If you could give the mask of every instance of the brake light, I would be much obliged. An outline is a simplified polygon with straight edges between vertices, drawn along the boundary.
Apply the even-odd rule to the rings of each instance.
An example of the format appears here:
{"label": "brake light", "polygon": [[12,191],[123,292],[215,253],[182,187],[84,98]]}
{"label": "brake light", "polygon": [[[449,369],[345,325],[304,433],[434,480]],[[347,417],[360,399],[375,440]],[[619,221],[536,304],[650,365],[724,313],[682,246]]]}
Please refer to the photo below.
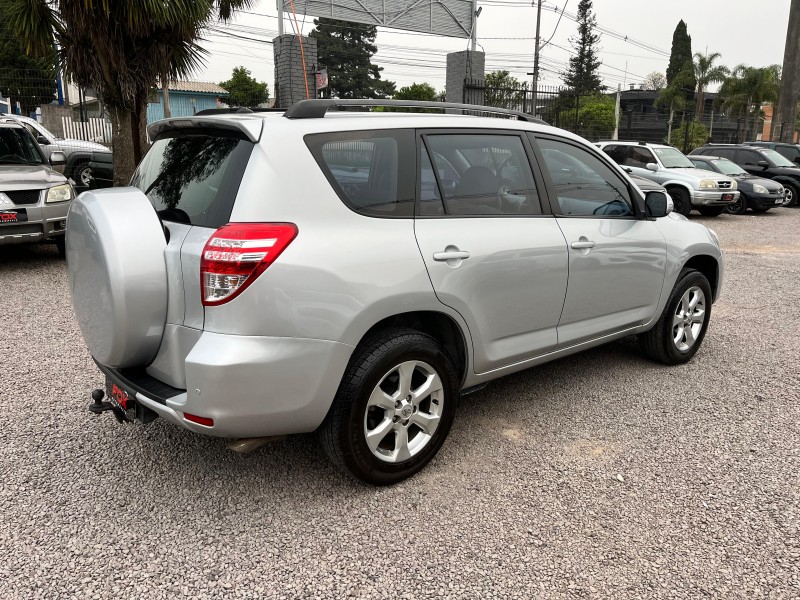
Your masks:
{"label": "brake light", "polygon": [[201,260],[202,302],[204,306],[215,306],[229,301],[238,295],[269,267],[296,236],[298,232],[297,227],[291,223],[272,223],[268,224],[248,223],[230,223],[218,229],[206,243]]}

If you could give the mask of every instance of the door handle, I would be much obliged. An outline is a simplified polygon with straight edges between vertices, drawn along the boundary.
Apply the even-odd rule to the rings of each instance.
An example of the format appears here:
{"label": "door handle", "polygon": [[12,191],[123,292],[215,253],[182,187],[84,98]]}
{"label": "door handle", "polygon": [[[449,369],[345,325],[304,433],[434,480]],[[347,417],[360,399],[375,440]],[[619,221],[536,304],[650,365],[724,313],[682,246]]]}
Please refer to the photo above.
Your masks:
{"label": "door handle", "polygon": [[470,253],[468,251],[452,250],[444,250],[446,251],[437,252],[433,254],[433,259],[436,261],[445,261],[459,259],[466,259],[470,257]]}
{"label": "door handle", "polygon": [[579,241],[573,242],[571,244],[571,248],[576,249],[589,249],[595,247],[596,243],[592,241],[587,240],[584,238]]}

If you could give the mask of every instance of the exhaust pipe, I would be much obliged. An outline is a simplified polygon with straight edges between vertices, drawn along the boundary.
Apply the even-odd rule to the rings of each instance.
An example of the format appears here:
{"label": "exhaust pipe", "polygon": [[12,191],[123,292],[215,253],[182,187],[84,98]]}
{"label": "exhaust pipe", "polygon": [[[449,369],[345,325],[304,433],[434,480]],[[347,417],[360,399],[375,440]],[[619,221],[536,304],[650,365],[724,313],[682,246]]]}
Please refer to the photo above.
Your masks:
{"label": "exhaust pipe", "polygon": [[289,436],[285,435],[277,435],[279,436],[274,436],[247,438],[236,439],[231,441],[226,445],[227,449],[243,454],[251,452],[269,443],[284,440]]}

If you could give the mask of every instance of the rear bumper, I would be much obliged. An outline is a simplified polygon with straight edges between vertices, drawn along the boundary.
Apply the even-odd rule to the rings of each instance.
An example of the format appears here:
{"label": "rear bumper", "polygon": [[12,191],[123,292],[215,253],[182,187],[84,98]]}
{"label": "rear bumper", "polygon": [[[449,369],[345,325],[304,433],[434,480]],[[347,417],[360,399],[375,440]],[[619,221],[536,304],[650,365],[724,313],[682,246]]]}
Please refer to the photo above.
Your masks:
{"label": "rear bumper", "polygon": [[692,196],[692,204],[696,206],[727,206],[734,202],[738,199],[740,192],[737,190],[723,190],[719,191],[693,191]]}
{"label": "rear bumper", "polygon": [[[330,341],[307,339],[227,335],[204,332],[186,357],[186,391],[172,388],[152,377],[136,381],[132,388],[138,401],[173,423],[191,431],[213,436],[233,438],[267,436],[311,432],[319,426],[327,413],[353,350],[352,346]],[[206,426],[184,419],[185,413],[213,420],[213,425]],[[101,366],[101,370],[113,377],[115,371]]]}

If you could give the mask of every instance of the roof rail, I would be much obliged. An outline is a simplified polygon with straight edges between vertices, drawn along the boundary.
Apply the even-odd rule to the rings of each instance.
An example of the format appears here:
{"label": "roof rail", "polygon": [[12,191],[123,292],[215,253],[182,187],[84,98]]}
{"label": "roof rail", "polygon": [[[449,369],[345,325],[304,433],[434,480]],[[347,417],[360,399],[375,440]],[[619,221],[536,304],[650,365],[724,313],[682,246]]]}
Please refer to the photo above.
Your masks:
{"label": "roof rail", "polygon": [[229,107],[225,108],[204,109],[191,116],[203,116],[225,114],[247,114],[265,112],[284,112],[286,109],[275,108],[243,107]]}
{"label": "roof rail", "polygon": [[336,107],[386,107],[455,110],[483,113],[497,114],[515,118],[523,121],[546,125],[548,124],[541,119],[525,113],[508,109],[476,105],[431,101],[355,99],[318,99],[316,100],[302,100],[297,102],[285,111],[284,117],[291,119],[323,118],[329,109]]}

